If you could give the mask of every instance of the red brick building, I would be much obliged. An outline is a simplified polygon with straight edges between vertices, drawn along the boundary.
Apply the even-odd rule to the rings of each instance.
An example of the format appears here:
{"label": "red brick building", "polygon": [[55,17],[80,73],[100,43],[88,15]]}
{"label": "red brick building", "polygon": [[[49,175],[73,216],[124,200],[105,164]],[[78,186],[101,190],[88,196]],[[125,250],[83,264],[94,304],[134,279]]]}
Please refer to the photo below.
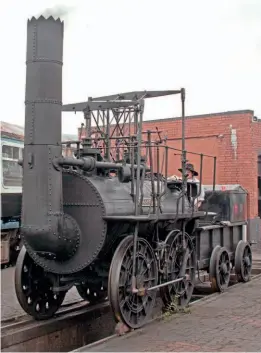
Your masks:
{"label": "red brick building", "polygon": [[[248,202],[247,217],[249,220],[249,232],[252,238],[261,241],[261,226],[260,222],[261,212],[261,180],[261,173],[258,161],[261,159],[261,121],[256,118],[253,111],[249,110],[233,111],[211,114],[192,116],[186,118],[185,134],[186,138],[186,150],[215,156],[217,157],[216,184],[239,184],[247,190],[248,194]],[[157,126],[159,130],[163,130],[167,132],[168,140],[168,145],[172,147],[181,148],[181,118],[171,118],[169,119],[148,121],[144,122],[143,129],[153,129]],[[213,166],[212,160],[208,158],[204,158],[203,167],[203,184],[212,184]],[[177,175],[177,168],[180,164],[180,156],[172,156],[173,164],[169,172]],[[188,154],[187,158],[199,171],[200,157]]]}
{"label": "red brick building", "polygon": [[[261,120],[255,121],[253,111],[248,111],[236,111],[187,117],[185,130],[186,142],[186,150],[216,156],[217,162],[216,180],[217,184],[239,184],[246,188],[249,194],[251,201],[249,204],[249,219],[258,216],[258,155],[261,154]],[[148,121],[143,122],[143,129],[155,129],[156,125],[159,129],[167,132],[169,146],[181,149],[181,119],[177,118],[173,119],[169,119]],[[203,184],[212,184],[213,166],[213,162],[209,159],[204,158],[203,173]],[[180,156],[173,155],[169,173],[177,173],[177,169],[180,165]],[[200,157],[188,154],[187,158],[199,169]]]}

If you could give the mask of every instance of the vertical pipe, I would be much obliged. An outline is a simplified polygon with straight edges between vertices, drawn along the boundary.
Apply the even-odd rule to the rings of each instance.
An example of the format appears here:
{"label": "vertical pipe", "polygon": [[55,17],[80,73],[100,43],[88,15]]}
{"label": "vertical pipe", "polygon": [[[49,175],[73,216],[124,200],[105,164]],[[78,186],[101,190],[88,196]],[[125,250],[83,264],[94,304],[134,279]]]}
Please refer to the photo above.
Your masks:
{"label": "vertical pipe", "polygon": [[150,165],[151,183],[152,194],[153,208],[153,213],[155,214],[156,209],[155,208],[155,192],[154,175],[153,159],[152,152],[152,148],[151,135],[151,131],[148,131],[148,135],[149,155]]}
{"label": "vertical pipe", "polygon": [[160,160],[159,151],[159,146],[157,142],[156,152],[157,150],[157,198],[156,196],[157,203],[156,207],[157,209],[157,216],[159,216],[159,208],[160,204],[159,200],[160,196],[160,163],[159,158]]}
{"label": "vertical pipe", "polygon": [[214,168],[213,173],[213,191],[215,191],[216,183],[216,157],[214,157],[214,166],[213,170]]}
{"label": "vertical pipe", "polygon": [[107,124],[106,127],[107,127],[106,132],[106,138],[105,142],[106,148],[106,157],[109,162],[111,159],[110,153],[111,155],[110,146],[110,118],[109,109],[107,109],[106,116],[106,121],[107,119],[106,124]]}
{"label": "vertical pipe", "polygon": [[86,122],[86,138],[90,138],[91,136],[91,111],[89,110],[85,111],[84,112],[84,118]]}
{"label": "vertical pipe", "polygon": [[165,152],[166,156],[165,165],[165,186],[164,191],[165,193],[167,192],[167,188],[168,172],[168,152],[169,148],[166,144],[165,147]]}
{"label": "vertical pipe", "polygon": [[242,226],[243,228],[243,235],[242,240],[245,242],[247,242],[248,238],[247,240],[247,225],[246,224]]}
{"label": "vertical pipe", "polygon": [[[184,214],[185,210],[185,195],[187,188],[187,179],[185,175],[186,156],[185,143],[185,89],[181,87],[181,93],[182,113],[182,214]],[[182,221],[182,226],[183,244],[184,248],[185,246],[185,236],[184,238],[185,230],[185,223],[186,222]]]}
{"label": "vertical pipe", "polygon": [[[185,172],[186,172],[185,168],[186,164],[185,137],[185,90],[183,87],[181,90],[181,94],[182,112],[182,194],[185,195],[187,180],[185,176]],[[185,199],[183,195],[182,200],[182,213],[186,212],[185,211]]]}
{"label": "vertical pipe", "polygon": [[139,202],[139,194],[140,178],[141,164],[140,166],[141,158],[141,152],[142,132],[142,128],[144,104],[144,102],[142,102],[140,106],[140,120],[139,124],[137,119],[137,146],[136,151],[137,149],[136,160],[137,167],[136,172],[136,188],[135,193],[136,191],[135,204],[135,215],[138,216],[139,210],[138,204]]}
{"label": "vertical pipe", "polygon": [[[119,121],[120,119],[118,110],[115,110],[114,114],[116,122],[116,129],[115,133],[117,137],[120,135],[119,125]],[[115,144],[116,142],[116,152],[115,150],[116,154],[115,154],[116,156],[116,162],[118,162],[120,158],[119,147],[120,139],[116,139]]]}
{"label": "vertical pipe", "polygon": [[[140,188],[139,190],[140,182],[140,176],[141,164],[140,166],[141,158],[140,153],[141,153],[142,131],[143,116],[144,106],[144,101],[142,101],[140,105],[140,121],[138,124],[138,114],[136,118],[137,126],[137,158],[136,181],[136,185],[135,206],[135,216],[139,216],[139,214],[140,208],[138,207],[139,203],[139,194]],[[132,289],[134,292],[137,286],[136,281],[136,258],[137,246],[138,238],[139,226],[139,222],[138,219],[136,225],[135,223],[135,228],[133,240],[133,259],[132,280]]]}
{"label": "vertical pipe", "polygon": [[21,231],[25,244],[36,251],[55,253],[59,249],[58,230],[63,227],[62,214],[63,209],[62,186],[62,171],[53,168],[53,158],[62,156],[61,135],[62,87],[63,45],[63,23],[60,19],[54,20],[52,16],[46,19],[42,16],[37,19],[33,17],[27,24],[26,84],[25,103],[25,127],[23,173],[23,189],[22,222]]}
{"label": "vertical pipe", "polygon": [[130,155],[131,171],[131,195],[133,199],[133,200],[135,204],[134,185],[134,176],[135,178],[134,167],[135,162],[134,159],[134,137],[131,137],[130,144]]}
{"label": "vertical pipe", "polygon": [[202,183],[202,179],[203,165],[203,154],[200,154],[200,183],[199,194],[201,193]]}

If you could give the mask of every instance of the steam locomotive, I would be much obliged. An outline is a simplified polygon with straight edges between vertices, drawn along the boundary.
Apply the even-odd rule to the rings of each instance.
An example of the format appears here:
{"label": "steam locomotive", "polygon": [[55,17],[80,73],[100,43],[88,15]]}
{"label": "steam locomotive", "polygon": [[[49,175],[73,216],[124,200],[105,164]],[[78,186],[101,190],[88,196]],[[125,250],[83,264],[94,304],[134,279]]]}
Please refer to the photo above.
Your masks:
{"label": "steam locomotive", "polygon": [[[242,240],[242,230],[246,223],[240,220],[233,224],[223,224],[203,226],[198,223],[206,218],[206,211],[196,209],[193,202],[200,192],[195,183],[187,181],[185,170],[187,154],[185,147],[185,90],[131,92],[96,98],[89,98],[86,102],[62,105],[63,23],[59,20],[41,18],[28,20],[27,32],[25,140],[23,161],[23,189],[21,233],[24,245],[17,260],[15,275],[15,284],[17,297],[23,309],[37,320],[51,318],[61,305],[66,293],[72,286],[76,286],[80,295],[92,304],[108,297],[116,319],[133,328],[141,327],[149,318],[154,306],[158,289],[165,305],[169,305],[177,297],[179,305],[187,305],[191,299],[196,279],[196,269],[208,268],[218,291],[228,286],[231,262],[242,280],[249,280],[251,269],[251,249],[248,243]],[[143,131],[143,121],[144,103],[146,99],[176,94],[181,96],[182,114],[182,148],[181,152],[182,180],[168,180],[169,152],[172,148],[154,131]],[[61,126],[61,111],[83,112],[85,121],[86,136],[82,142],[76,142],[77,148],[74,157],[62,157]],[[93,124],[102,146],[96,147],[93,140]],[[244,257],[248,260],[247,265],[241,266]],[[213,178],[213,188],[215,188],[215,172]],[[201,162],[200,179],[203,172]],[[217,265],[221,261],[222,269]]]}

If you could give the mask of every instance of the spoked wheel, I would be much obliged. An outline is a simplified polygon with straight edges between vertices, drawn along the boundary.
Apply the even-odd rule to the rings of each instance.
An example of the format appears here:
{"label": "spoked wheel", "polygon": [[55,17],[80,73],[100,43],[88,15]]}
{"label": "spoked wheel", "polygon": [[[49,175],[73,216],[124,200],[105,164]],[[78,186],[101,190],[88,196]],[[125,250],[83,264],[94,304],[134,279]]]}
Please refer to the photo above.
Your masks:
{"label": "spoked wheel", "polygon": [[235,256],[235,272],[237,276],[239,282],[246,282],[250,280],[251,273],[252,267],[252,251],[250,246],[248,243],[241,240],[238,244],[236,249]]}
{"label": "spoked wheel", "polygon": [[[167,250],[165,267],[163,279],[166,282],[174,280],[181,276],[185,276],[185,279],[161,288],[160,291],[163,302],[165,306],[170,305],[177,298],[177,304],[182,307],[186,306],[190,302],[194,289],[196,277],[196,254],[194,246],[190,237],[186,232],[184,235],[184,243],[183,240],[182,232],[172,231],[166,240]],[[185,260],[185,264],[183,275],[181,272],[183,260]],[[188,252],[187,257],[184,251],[184,247]],[[185,255],[186,259],[183,259]]]}
{"label": "spoked wheel", "polygon": [[[115,316],[116,321],[125,323],[129,328],[138,328],[145,324],[151,315],[156,299],[156,291],[153,290],[148,292],[144,291],[142,294],[132,293],[132,281],[133,255],[133,236],[128,236],[120,243],[112,259],[109,275],[108,286],[108,293],[111,306]],[[136,257],[136,275],[137,289],[153,287],[158,284],[158,271],[156,259],[153,250],[148,242],[142,238],[138,238]]]}
{"label": "spoked wheel", "polygon": [[86,283],[82,283],[82,284],[76,286],[77,290],[79,294],[82,298],[83,299],[87,301],[91,304],[95,304],[100,302],[106,299],[107,295],[107,291],[102,285],[101,283],[100,285],[89,283],[91,284]]}
{"label": "spoked wheel", "polygon": [[227,251],[224,247],[216,246],[213,251],[211,255],[209,273],[211,286],[214,291],[217,291],[222,292],[227,289],[230,279],[230,270],[231,272],[230,263],[230,259],[229,255]]}
{"label": "spoked wheel", "polygon": [[15,270],[15,288],[18,301],[25,312],[33,317],[37,320],[42,320],[51,318],[60,307],[64,299],[66,292],[62,292],[55,294],[52,290],[52,282],[42,268],[35,264],[27,252],[24,246],[23,246],[18,257]]}

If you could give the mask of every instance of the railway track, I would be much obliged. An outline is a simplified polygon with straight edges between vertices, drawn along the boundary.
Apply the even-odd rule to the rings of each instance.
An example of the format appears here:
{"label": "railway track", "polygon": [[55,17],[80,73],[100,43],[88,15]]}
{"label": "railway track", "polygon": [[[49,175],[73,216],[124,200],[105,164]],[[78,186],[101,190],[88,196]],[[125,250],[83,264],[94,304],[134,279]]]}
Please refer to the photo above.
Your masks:
{"label": "railway track", "polygon": [[[1,324],[1,350],[4,352],[11,352],[18,351],[23,352],[36,351],[41,352],[45,351],[62,352],[68,352],[73,350],[80,351],[81,347],[85,347],[115,336],[115,323],[108,301],[96,305],[90,306],[86,301],[81,301],[71,304],[63,305],[54,318],[47,321],[37,321],[25,315],[10,319],[3,320]],[[192,298],[191,304],[192,306],[209,298],[219,295],[219,293],[213,293],[208,282],[208,275],[201,274]],[[257,261],[253,263],[252,278],[261,276],[261,261]],[[153,314],[152,320],[162,315],[162,306],[161,299],[159,298]],[[233,273],[231,276],[230,286],[239,285]]]}
{"label": "railway track", "polygon": [[108,302],[93,306],[89,306],[84,300],[79,302],[62,306],[55,317],[50,320],[44,321],[37,321],[26,315],[11,319],[3,320],[1,327],[1,351],[18,351],[22,352],[35,351],[67,351],[102,338],[101,331],[108,333],[105,321],[112,327],[114,322],[110,310]]}

